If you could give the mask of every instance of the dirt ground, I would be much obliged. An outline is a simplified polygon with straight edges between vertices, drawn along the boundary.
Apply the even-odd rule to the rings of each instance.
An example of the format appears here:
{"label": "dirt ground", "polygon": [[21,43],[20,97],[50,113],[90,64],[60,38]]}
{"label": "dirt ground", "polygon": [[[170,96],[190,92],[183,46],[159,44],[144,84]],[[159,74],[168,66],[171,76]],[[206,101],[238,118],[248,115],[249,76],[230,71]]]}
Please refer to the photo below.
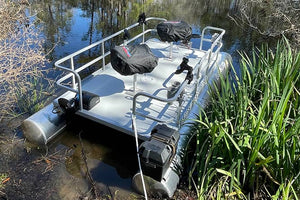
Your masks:
{"label": "dirt ground", "polygon": [[[1,122],[0,131],[0,200],[35,200],[39,199],[60,200],[80,200],[97,199],[144,199],[138,194],[128,190],[116,187],[108,186],[102,183],[96,182],[91,182],[84,169],[80,169],[79,173],[85,177],[75,175],[68,172],[67,165],[72,165],[72,156],[76,149],[61,145],[57,145],[53,147],[45,148],[37,147],[27,142],[22,135],[22,131],[20,127],[21,123],[25,117],[21,117],[7,122]],[[187,190],[185,184],[180,184],[172,199],[192,200],[196,198],[195,192]],[[150,198],[153,199],[162,199],[160,198]]]}

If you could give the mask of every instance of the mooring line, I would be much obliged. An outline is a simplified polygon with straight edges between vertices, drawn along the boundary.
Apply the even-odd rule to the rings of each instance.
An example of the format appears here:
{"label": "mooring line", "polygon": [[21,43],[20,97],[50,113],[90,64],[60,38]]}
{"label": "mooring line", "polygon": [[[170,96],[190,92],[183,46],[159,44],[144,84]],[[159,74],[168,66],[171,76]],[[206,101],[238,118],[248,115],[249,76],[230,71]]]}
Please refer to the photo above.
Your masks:
{"label": "mooring line", "polygon": [[142,184],[145,197],[146,200],[148,200],[146,188],[143,175],[141,164],[139,153],[138,135],[136,125],[136,116],[134,115],[132,115],[132,123],[135,136],[136,147],[137,155],[138,162],[140,174],[141,176]]}

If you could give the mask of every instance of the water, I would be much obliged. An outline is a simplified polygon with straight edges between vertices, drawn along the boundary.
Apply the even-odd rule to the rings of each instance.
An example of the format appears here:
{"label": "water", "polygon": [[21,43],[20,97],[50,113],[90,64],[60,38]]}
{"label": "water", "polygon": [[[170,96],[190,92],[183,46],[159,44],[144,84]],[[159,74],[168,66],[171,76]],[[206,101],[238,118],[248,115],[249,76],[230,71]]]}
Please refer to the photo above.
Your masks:
{"label": "water", "polygon": [[144,7],[141,0],[131,1],[124,1],[125,4],[118,2],[108,3],[105,1],[82,1],[72,1],[72,3],[63,0],[57,1],[54,0],[50,1],[38,1],[33,4],[33,12],[39,11],[37,17],[42,20],[43,33],[46,39],[45,47],[47,51],[53,48],[49,58],[54,61],[86,46],[137,21],[138,15],[144,11],[149,16],[163,17],[170,20],[184,20],[193,26],[193,33],[200,33],[203,28],[209,25],[223,28],[227,31],[224,37],[224,45],[223,50],[231,54],[235,58],[238,56],[237,51],[247,51],[251,50],[253,42],[259,42],[260,38],[253,36],[253,32],[250,28],[244,29],[236,25],[235,21],[231,20],[228,14],[234,13],[237,5],[232,0],[225,0],[201,1],[191,0],[145,1]]}
{"label": "water", "polygon": [[[145,12],[147,16],[163,17],[169,20],[184,20],[193,26],[193,33],[200,33],[204,27],[209,25],[219,27],[225,29],[224,44],[222,50],[231,54],[233,58],[233,66],[238,69],[238,60],[239,56],[238,51],[251,51],[253,44],[259,44],[263,39],[253,32],[251,29],[237,26],[236,22],[229,17],[236,10],[238,5],[236,1],[226,0],[160,0],[144,1],[140,0],[122,1],[94,1],[74,0],[70,1],[64,0],[42,0],[32,2],[32,8],[29,12],[29,14],[37,13],[36,18],[41,19],[36,24],[42,28],[46,41],[44,46],[46,51],[52,50],[48,57],[51,61],[48,67],[52,67],[54,62],[63,57],[76,51],[137,21],[137,18],[140,13]],[[96,182],[111,187],[115,187],[127,191],[132,195],[131,182],[131,178],[137,170],[137,162],[135,157],[134,140],[128,136],[124,136],[117,132],[108,128],[94,124],[85,120],[79,119],[75,122],[82,125],[65,133],[54,145],[62,145],[74,150],[73,153],[67,158],[65,165],[67,172],[72,176],[84,179],[84,163],[82,159],[78,134],[82,130],[82,138],[87,157],[87,161],[93,178]],[[78,58],[78,61],[87,59],[97,53],[100,49],[95,49],[83,58]],[[51,76],[56,77],[59,73],[53,69]],[[192,46],[198,46],[194,41]]]}
{"label": "water", "polygon": [[[80,178],[86,171],[82,156],[81,150],[83,146],[85,152],[88,159],[88,166],[94,181],[103,183],[108,186],[115,186],[124,190],[131,191],[131,178],[137,170],[136,160],[135,145],[133,138],[106,127],[94,123],[80,118],[75,121],[76,122],[84,125],[77,128],[72,127],[72,130],[67,131],[58,141],[58,143],[66,146],[74,150],[74,153],[66,160],[73,161],[71,162],[66,161],[66,169],[72,175]],[[82,131],[81,135],[82,141],[82,147],[78,133],[80,131]]]}

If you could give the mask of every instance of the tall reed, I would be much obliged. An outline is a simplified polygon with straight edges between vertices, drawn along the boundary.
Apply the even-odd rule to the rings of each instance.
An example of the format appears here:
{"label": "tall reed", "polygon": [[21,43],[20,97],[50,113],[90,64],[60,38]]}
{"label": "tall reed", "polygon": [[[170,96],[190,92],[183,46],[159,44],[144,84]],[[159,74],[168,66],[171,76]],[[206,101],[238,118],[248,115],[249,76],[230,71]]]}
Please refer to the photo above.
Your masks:
{"label": "tall reed", "polygon": [[[221,89],[211,93],[212,97],[210,107],[199,114],[199,119],[195,120],[197,135],[196,161],[190,173],[190,179],[196,184],[199,199],[297,199],[300,194],[300,109],[299,105],[300,101],[300,54],[292,51],[287,39],[278,42],[277,48],[273,51],[265,45],[258,49],[254,49],[251,57],[242,52],[240,61],[241,77],[234,72],[234,76],[221,77]],[[195,181],[195,173],[197,178]]]}

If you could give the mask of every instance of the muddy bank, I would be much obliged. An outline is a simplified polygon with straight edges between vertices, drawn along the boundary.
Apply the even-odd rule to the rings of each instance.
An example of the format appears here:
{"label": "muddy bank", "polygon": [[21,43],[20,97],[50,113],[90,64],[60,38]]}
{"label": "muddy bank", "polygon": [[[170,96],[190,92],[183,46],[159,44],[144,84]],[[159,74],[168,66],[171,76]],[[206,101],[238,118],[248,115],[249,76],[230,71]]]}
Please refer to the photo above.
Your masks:
{"label": "muddy bank", "polygon": [[[133,142],[114,133],[112,137],[119,137],[120,141],[127,141],[125,147],[122,144],[110,142],[112,138],[100,134],[109,130],[99,130],[104,127],[97,127],[99,131],[95,131],[95,126],[88,124],[88,128],[83,130],[86,135],[82,135],[82,144],[75,130],[66,133],[48,146],[48,148],[36,147],[29,143],[23,138],[20,125],[24,117],[20,117],[9,122],[1,123],[0,132],[0,200],[13,199],[13,200],[24,199],[29,200],[44,199],[63,200],[86,199],[120,199],[143,199],[142,196],[134,192],[131,188],[131,178],[137,169],[135,157],[126,155],[135,154]],[[187,190],[186,185],[182,183],[172,199],[196,199],[195,193]],[[94,182],[92,182],[87,175],[87,166]],[[85,164],[82,154],[82,146],[83,148],[87,163]],[[90,133],[98,133],[98,137],[94,134],[87,134]],[[151,199],[161,199],[158,196]],[[92,188],[96,188],[96,195]],[[78,133],[78,127],[75,127]]]}
{"label": "muddy bank", "polygon": [[[16,120],[12,123],[8,123],[7,126],[1,128],[0,141],[0,174],[5,175],[5,182],[2,180],[0,191],[0,199],[25,199],[29,200],[38,199],[93,199],[93,195],[91,191],[91,183],[86,177],[86,170],[82,164],[77,170],[75,163],[72,168],[72,162],[78,162],[78,157],[81,151],[81,147],[77,143],[76,139],[72,148],[58,143],[54,144],[48,148],[38,148],[26,142],[22,136],[19,126],[22,119],[20,118],[16,124]],[[100,199],[110,199],[139,198],[139,195],[116,187],[106,185],[96,181],[96,184]],[[93,159],[87,158],[90,169],[93,169]],[[85,154],[89,155],[88,149]]]}

